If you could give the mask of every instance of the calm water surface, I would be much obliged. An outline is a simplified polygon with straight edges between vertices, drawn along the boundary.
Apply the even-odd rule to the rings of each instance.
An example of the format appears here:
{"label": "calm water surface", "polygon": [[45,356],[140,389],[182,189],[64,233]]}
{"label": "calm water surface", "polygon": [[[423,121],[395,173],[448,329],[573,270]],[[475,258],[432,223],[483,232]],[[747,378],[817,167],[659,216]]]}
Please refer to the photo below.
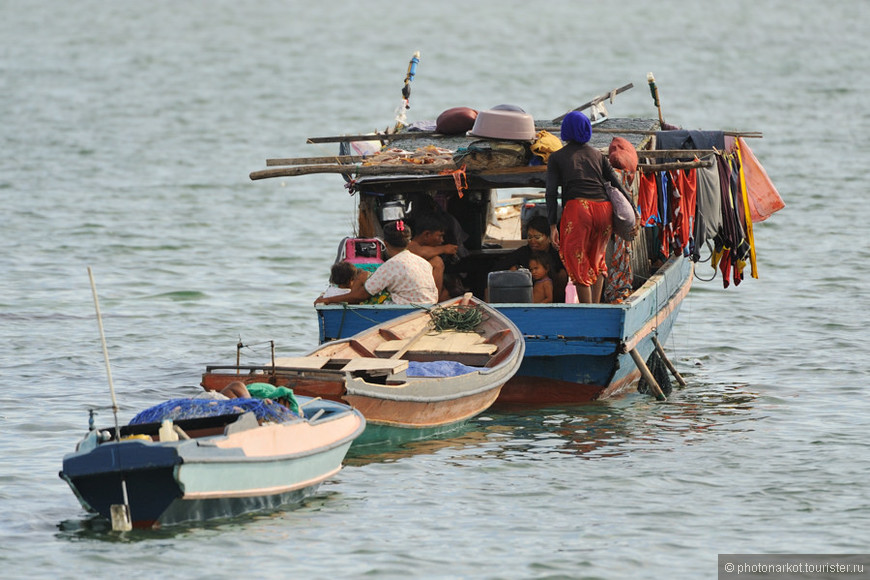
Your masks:
{"label": "calm water surface", "polygon": [[[861,232],[867,222],[865,164],[869,154],[868,74],[859,73],[869,51],[866,2],[844,0],[819,9],[817,3],[739,1],[715,4],[670,1],[533,5],[525,2],[428,3],[170,2],[3,1],[0,34],[0,217],[0,365],[4,386],[0,394],[0,567],[5,578],[114,577],[135,572],[149,577],[478,578],[714,578],[718,553],[870,553],[870,451],[867,446],[868,245]],[[609,109],[614,115],[655,116],[644,76],[656,72],[665,119],[688,128],[763,131],[764,139],[750,142],[789,206],[756,229],[760,278],[723,290],[720,279],[695,284],[666,347],[690,384],[662,404],[639,395],[582,407],[487,413],[456,437],[354,458],[314,499],[296,510],[200,526],[116,536],[85,514],[56,472],[87,426],[87,408],[101,407],[100,421],[110,424],[109,397],[86,268],[95,269],[122,421],[146,405],[186,392],[194,394],[205,363],[229,361],[239,337],[266,357],[265,341],[276,339],[280,354],[299,354],[317,343],[312,301],[323,286],[337,242],[354,224],[353,204],[335,175],[252,182],[246,177],[272,157],[333,154],[333,146],[304,145],[306,137],[386,128],[392,121],[408,59],[416,49],[423,53],[408,120],[433,119],[447,107],[518,103],[538,118],[554,117],[603,92],[633,82]]]}

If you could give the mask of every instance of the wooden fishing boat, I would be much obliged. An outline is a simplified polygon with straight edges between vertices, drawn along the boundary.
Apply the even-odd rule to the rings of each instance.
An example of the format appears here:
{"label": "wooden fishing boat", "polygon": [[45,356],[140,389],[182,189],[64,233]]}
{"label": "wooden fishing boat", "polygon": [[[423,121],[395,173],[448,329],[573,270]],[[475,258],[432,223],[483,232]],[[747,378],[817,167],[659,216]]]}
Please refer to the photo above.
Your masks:
{"label": "wooden fishing boat", "polygon": [[172,401],[163,408],[176,410],[197,403],[209,411],[201,417],[122,426],[118,429],[91,429],[78,444],[75,452],[65,456],[60,477],[68,483],[84,508],[112,521],[113,528],[124,530],[124,522],[135,528],[147,528],[231,516],[293,504],[315,493],[322,482],[337,473],[351,444],[365,429],[365,421],[361,413],[341,403],[298,397],[303,416],[284,411],[276,414],[268,409],[277,405],[251,399],[233,399],[229,401],[182,399]]}
{"label": "wooden fishing boat", "polygon": [[[636,387],[642,371],[636,360],[647,361],[670,334],[683,300],[691,288],[693,267],[692,261],[675,255],[624,302],[616,304],[549,304],[501,303],[492,305],[518,327],[525,341],[525,354],[518,371],[501,390],[498,403],[505,405],[540,405],[581,403],[616,396]],[[363,332],[373,324],[386,324],[394,317],[405,315],[410,307],[399,305],[338,305],[317,307],[320,325],[320,337],[327,345],[341,337]]]}
{"label": "wooden fishing boat", "polygon": [[348,338],[328,342],[301,357],[277,358],[265,365],[209,365],[203,375],[202,386],[207,390],[221,390],[233,381],[264,382],[291,388],[295,393],[346,402],[362,412],[367,422],[366,431],[354,445],[397,443],[440,435],[460,428],[470,419],[488,409],[497,398],[502,387],[519,369],[525,348],[519,329],[503,314],[469,294],[425,309],[418,308],[376,326],[368,326]]}
{"label": "wooden fishing boat", "polygon": [[[713,241],[714,231],[698,239],[669,240],[672,218],[664,204],[691,198],[676,191],[676,179],[697,180],[702,170],[718,167],[740,177],[714,184],[722,198],[722,217],[734,220],[739,238],[730,249],[728,268],[752,261],[752,275],[757,278],[751,221],[760,222],[784,204],[745,144],[745,138],[762,136],[757,132],[677,131],[663,121],[659,107],[658,119],[614,118],[602,105],[633,85],[628,85],[596,97],[574,110],[586,110],[594,125],[590,144],[606,154],[617,137],[636,152],[636,169],[623,171],[623,181],[634,185],[633,195],[639,196],[637,184],[647,177],[658,181],[660,223],[649,223],[629,246],[614,237],[612,251],[630,252],[629,290],[620,299],[600,304],[531,304],[526,300],[500,300],[493,306],[517,325],[526,341],[525,354],[519,370],[500,391],[499,404],[539,405],[581,403],[619,395],[642,385],[662,400],[671,375],[683,381],[662,350],[692,283],[698,248]],[[524,244],[521,227],[500,227],[492,222],[506,204],[514,207],[513,221],[526,223],[525,213],[540,210],[546,184],[546,162],[534,151],[546,134],[559,135],[561,118],[533,121],[533,129],[523,134],[523,125],[479,131],[480,114],[468,130],[446,135],[430,128],[400,124],[378,133],[309,138],[310,143],[340,143],[340,156],[328,158],[268,159],[269,168],[251,173],[252,180],[320,173],[342,174],[358,205],[358,225],[350,240],[342,240],[340,256],[349,261],[362,261],[352,252],[353,240],[369,240],[381,236],[385,222],[434,203],[446,212],[458,228],[462,257],[447,268],[476,296],[484,300],[490,290],[489,277],[505,254]],[[319,340],[324,343],[348,337],[413,310],[408,305],[318,304]],[[682,144],[664,149],[660,145],[678,134]],[[715,145],[697,145],[692,137],[709,136]],[[680,211],[702,212],[700,195],[695,205]],[[658,107],[658,92],[651,74],[648,80]],[[736,257],[738,242],[753,251]],[[756,182],[743,174],[744,165],[747,171],[756,167]],[[504,117],[502,106],[491,115],[493,119]],[[529,115],[517,114],[517,122],[528,123]],[[518,192],[506,200],[498,191]]]}

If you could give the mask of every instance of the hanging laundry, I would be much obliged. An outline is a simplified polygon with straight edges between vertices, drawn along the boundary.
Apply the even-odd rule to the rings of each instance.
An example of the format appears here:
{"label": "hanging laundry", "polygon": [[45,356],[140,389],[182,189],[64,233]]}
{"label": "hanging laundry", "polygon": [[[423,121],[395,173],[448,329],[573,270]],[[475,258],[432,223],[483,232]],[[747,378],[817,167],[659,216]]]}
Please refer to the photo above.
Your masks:
{"label": "hanging laundry", "polygon": [[656,181],[658,175],[654,173],[642,173],[639,180],[638,195],[638,201],[640,208],[642,226],[647,227],[654,225],[658,220],[658,198]]}
{"label": "hanging laundry", "polygon": [[679,210],[676,214],[678,221],[674,224],[677,247],[681,250],[690,249],[693,237],[697,191],[697,176],[695,168],[688,171],[682,170],[669,171],[670,179],[678,193]]}
{"label": "hanging laundry", "polygon": [[[750,210],[752,223],[764,221],[774,213],[784,208],[785,204],[766,172],[743,138],[736,138],[739,142]],[[726,138],[726,150],[733,150],[736,146],[734,138],[730,136],[730,143]]]}
{"label": "hanging laundry", "polygon": [[697,199],[695,225],[693,234],[695,245],[692,255],[693,261],[698,262],[700,258],[699,248],[709,241],[714,239],[722,227],[722,197],[718,165],[713,155],[703,158],[714,163],[709,167],[701,167],[697,169]]}

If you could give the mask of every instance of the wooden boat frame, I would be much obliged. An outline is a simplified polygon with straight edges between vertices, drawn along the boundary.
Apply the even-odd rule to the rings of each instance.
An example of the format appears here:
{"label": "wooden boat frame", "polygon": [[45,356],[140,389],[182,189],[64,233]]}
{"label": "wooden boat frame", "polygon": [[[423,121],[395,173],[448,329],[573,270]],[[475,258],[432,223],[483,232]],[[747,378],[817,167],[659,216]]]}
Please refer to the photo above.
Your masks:
{"label": "wooden boat frame", "polygon": [[[661,361],[681,385],[685,383],[662,350],[692,281],[695,265],[680,250],[655,259],[646,249],[661,246],[661,241],[641,234],[632,244],[632,294],[619,304],[544,304],[502,303],[494,305],[520,328],[527,346],[521,370],[502,388],[498,404],[542,405],[583,403],[626,393],[642,378],[656,398],[663,401],[664,395],[648,364],[652,358]],[[472,134],[447,135],[398,127],[381,133],[308,138],[310,143],[341,143],[340,155],[332,157],[267,160],[268,169],[250,173],[251,180],[319,173],[343,174],[348,190],[358,194],[359,223],[355,234],[361,238],[380,237],[382,225],[377,218],[381,208],[391,201],[407,202],[420,195],[455,194],[444,203],[472,242],[464,244],[471,252],[461,273],[476,296],[484,296],[485,277],[496,260],[487,246],[487,206],[492,207],[495,189],[545,188],[546,164],[500,162],[498,149],[518,142],[477,137]],[[638,171],[643,173],[709,167],[722,152],[714,149],[655,149],[654,136],[666,126],[659,111],[658,119],[611,118],[601,105],[631,87],[631,83],[594,98],[574,110],[592,109],[592,146],[606,153],[613,137],[621,137],[633,145],[639,157]],[[408,305],[317,304],[320,342],[342,339],[409,311]],[[452,151],[452,157],[431,159],[378,159],[378,154],[391,151],[418,152],[431,148]],[[350,155],[353,144],[358,148],[363,141],[381,146],[375,157]],[[564,114],[551,120],[535,121],[535,130],[558,133]],[[758,132],[722,131],[726,137],[762,137]],[[651,75],[647,79],[651,89],[657,91]]]}
{"label": "wooden boat frame", "polygon": [[[478,308],[484,317],[473,333],[431,332],[429,312],[434,308],[412,308],[380,325],[363,328],[352,336],[326,343],[301,357],[275,358],[270,365],[208,365],[201,384],[207,390],[220,390],[232,382],[268,382],[277,386],[286,386],[305,396],[317,396],[345,402],[360,410],[367,419],[368,428],[354,446],[402,442],[439,435],[456,429],[491,406],[497,398],[503,386],[519,369],[525,350],[525,344],[519,329],[501,313],[485,303],[469,295],[442,302],[436,309],[460,305]],[[408,376],[409,361],[421,362],[450,361],[474,367],[467,372],[454,376]]]}

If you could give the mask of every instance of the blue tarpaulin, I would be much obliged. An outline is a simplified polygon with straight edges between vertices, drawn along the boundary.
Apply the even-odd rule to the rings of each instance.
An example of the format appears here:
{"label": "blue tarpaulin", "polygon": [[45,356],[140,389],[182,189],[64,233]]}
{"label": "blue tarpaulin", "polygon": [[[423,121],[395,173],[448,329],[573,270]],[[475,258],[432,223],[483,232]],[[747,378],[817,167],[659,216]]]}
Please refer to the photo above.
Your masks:
{"label": "blue tarpaulin", "polygon": [[409,365],[406,374],[410,377],[452,377],[472,373],[480,370],[479,368],[470,366],[454,361],[441,361],[423,362],[409,361]]}

